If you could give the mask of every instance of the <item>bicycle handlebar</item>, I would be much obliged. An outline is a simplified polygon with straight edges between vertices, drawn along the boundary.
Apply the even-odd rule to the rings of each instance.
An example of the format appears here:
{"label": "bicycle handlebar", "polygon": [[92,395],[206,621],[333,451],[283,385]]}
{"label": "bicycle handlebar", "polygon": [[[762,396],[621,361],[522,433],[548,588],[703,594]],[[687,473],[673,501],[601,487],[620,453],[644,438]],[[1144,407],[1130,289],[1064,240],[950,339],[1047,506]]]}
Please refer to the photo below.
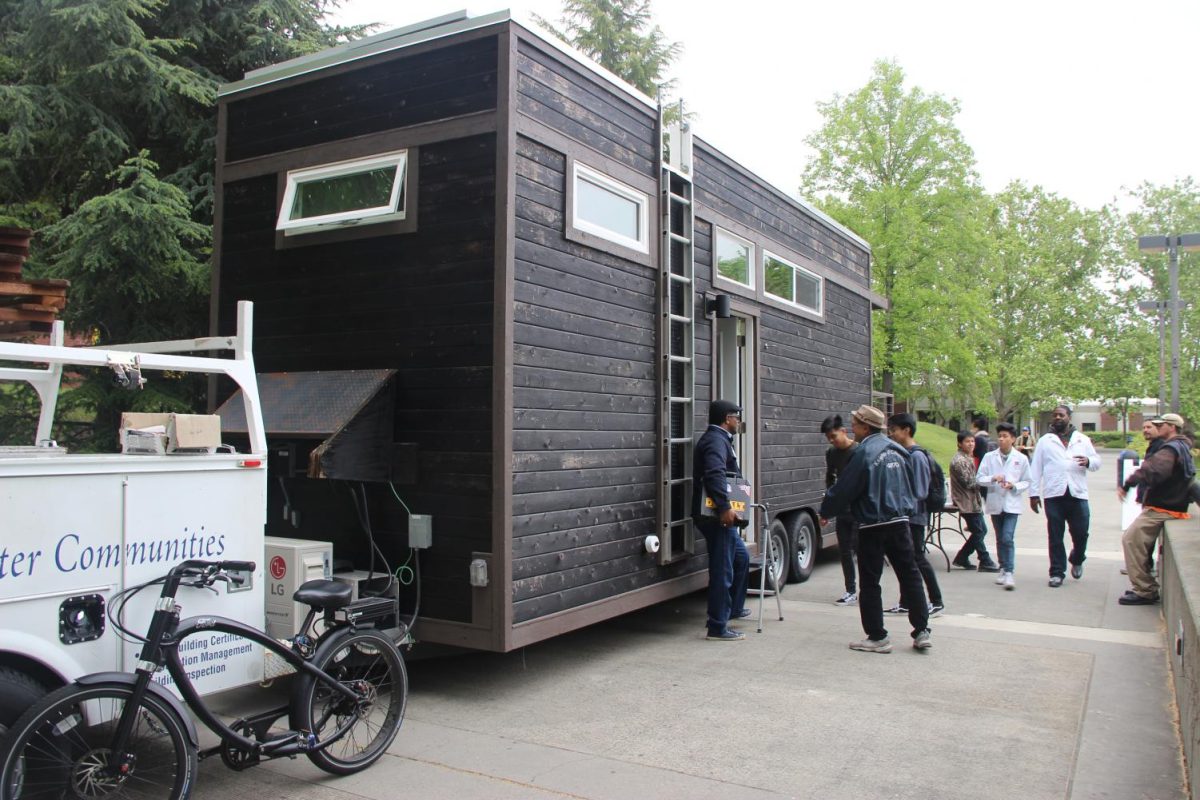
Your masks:
{"label": "bicycle handlebar", "polygon": [[210,583],[217,575],[228,572],[253,572],[256,568],[256,563],[252,561],[233,560],[217,561],[194,560],[189,560],[180,563],[171,569],[169,574],[179,576],[197,576],[207,579]]}

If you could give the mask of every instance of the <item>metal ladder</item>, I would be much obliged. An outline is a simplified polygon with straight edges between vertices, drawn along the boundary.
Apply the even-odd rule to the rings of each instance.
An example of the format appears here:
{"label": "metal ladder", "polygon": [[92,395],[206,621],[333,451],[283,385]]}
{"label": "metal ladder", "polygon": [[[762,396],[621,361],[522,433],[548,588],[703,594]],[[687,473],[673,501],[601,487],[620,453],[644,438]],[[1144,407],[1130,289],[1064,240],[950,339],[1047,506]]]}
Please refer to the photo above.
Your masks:
{"label": "metal ladder", "polygon": [[695,386],[694,226],[692,150],[692,134],[680,102],[677,119],[668,125],[664,106],[659,104],[660,158],[660,215],[661,221],[659,298],[660,480],[658,506],[659,563],[668,564],[695,553],[695,533],[691,519]]}

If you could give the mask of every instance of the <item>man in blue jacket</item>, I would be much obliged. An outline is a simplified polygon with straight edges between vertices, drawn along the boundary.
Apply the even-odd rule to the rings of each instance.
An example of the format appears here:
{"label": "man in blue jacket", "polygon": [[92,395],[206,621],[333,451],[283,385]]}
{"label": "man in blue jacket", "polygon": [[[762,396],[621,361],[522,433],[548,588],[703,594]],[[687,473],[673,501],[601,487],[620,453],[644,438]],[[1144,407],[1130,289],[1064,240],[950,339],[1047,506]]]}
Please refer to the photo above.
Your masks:
{"label": "man in blue jacket", "polygon": [[861,620],[867,639],[850,643],[850,649],[866,652],[890,653],[891,644],[884,622],[880,585],[885,555],[890,562],[900,583],[902,601],[908,608],[914,648],[921,651],[931,648],[928,612],[922,579],[916,565],[908,520],[917,510],[910,453],[881,433],[886,419],[879,409],[863,404],[852,413],[852,429],[859,445],[835,484],[827,490],[819,512],[822,524],[849,509],[858,523],[859,605]]}
{"label": "man in blue jacket", "polygon": [[[745,634],[728,628],[729,620],[750,616],[750,610],[745,607],[749,561],[748,553],[736,523],[737,519],[727,497],[730,478],[741,476],[733,444],[733,436],[740,424],[741,408],[734,402],[716,399],[709,407],[709,425],[696,444],[694,452],[692,515],[697,528],[705,537],[709,558],[707,639],[717,641],[741,641]],[[713,500],[716,517],[700,515],[703,496]]]}

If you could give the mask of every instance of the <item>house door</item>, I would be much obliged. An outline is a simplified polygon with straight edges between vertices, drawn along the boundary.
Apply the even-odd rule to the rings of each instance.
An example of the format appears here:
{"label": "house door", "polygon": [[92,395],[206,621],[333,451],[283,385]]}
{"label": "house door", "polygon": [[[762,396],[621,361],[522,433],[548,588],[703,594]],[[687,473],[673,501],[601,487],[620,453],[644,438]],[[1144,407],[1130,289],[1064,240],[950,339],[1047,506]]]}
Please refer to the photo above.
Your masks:
{"label": "house door", "polygon": [[[742,473],[753,485],[755,481],[756,469],[757,394],[754,379],[755,331],[753,318],[734,315],[728,319],[716,319],[715,366],[714,385],[716,389],[715,398],[735,401],[742,409],[742,425],[733,442]],[[746,532],[746,542],[756,542],[757,515],[753,515],[751,525]],[[755,484],[753,497],[758,500],[760,494]]]}

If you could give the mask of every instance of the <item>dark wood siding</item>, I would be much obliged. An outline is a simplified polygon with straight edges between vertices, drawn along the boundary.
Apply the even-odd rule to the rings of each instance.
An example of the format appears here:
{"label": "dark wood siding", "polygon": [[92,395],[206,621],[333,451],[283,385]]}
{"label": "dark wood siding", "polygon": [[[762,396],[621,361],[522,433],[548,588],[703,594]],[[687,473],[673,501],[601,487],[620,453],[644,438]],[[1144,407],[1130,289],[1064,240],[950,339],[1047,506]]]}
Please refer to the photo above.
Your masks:
{"label": "dark wood siding", "polygon": [[655,177],[657,166],[657,151],[654,144],[656,120],[645,108],[620,97],[566,63],[526,41],[519,42],[517,65],[517,110],[586,147],[623,164],[644,175]]}
{"label": "dark wood siding", "polygon": [[[844,286],[825,280],[825,321],[815,321],[765,303],[759,303],[759,478],[764,497],[775,513],[817,503],[823,491],[825,441],[819,432],[820,422],[831,413],[846,414],[870,397],[870,300]],[[703,146],[696,147],[695,194],[698,205],[696,268],[698,296],[712,291],[712,224],[717,215],[704,211],[710,209],[740,226],[738,232],[760,248],[786,249],[836,274],[847,284],[866,287],[870,256],[863,246],[780,197],[777,192]],[[711,342],[710,325],[698,331],[707,350]],[[705,374],[705,389],[711,376]]]}
{"label": "dark wood siding", "polygon": [[[516,161],[516,236],[513,373],[513,586],[514,622],[518,623],[640,588],[699,567],[695,562],[664,569],[643,548],[644,537],[656,531],[656,273],[651,269],[564,239],[566,155],[525,136],[518,138]],[[612,146],[606,154],[624,161]]]}
{"label": "dark wood siding", "polygon": [[[227,183],[223,191],[220,330],[229,329],[236,300],[255,300],[255,359],[262,372],[376,368],[397,368],[395,440],[419,444],[418,483],[398,488],[411,510],[434,516],[434,547],[422,556],[422,616],[463,621],[471,620],[471,597],[466,578],[471,551],[491,551],[492,302],[494,265],[495,134],[488,134],[421,146],[419,153],[418,230],[413,233],[275,250],[276,174]],[[367,554],[347,493],[300,478],[302,497],[293,498],[303,511],[307,502],[319,521],[339,516],[352,530],[339,535]],[[391,557],[400,555],[406,518],[386,485],[368,487],[373,527]],[[299,533],[281,530],[274,533],[325,538],[318,529]],[[336,512],[316,513],[321,504],[337,507]]]}
{"label": "dark wood siding", "polygon": [[226,141],[226,160],[234,161],[457,116],[496,108],[497,40],[493,35],[418,54],[377,61],[358,69],[285,86],[265,94],[255,94],[228,103],[228,133]]}

